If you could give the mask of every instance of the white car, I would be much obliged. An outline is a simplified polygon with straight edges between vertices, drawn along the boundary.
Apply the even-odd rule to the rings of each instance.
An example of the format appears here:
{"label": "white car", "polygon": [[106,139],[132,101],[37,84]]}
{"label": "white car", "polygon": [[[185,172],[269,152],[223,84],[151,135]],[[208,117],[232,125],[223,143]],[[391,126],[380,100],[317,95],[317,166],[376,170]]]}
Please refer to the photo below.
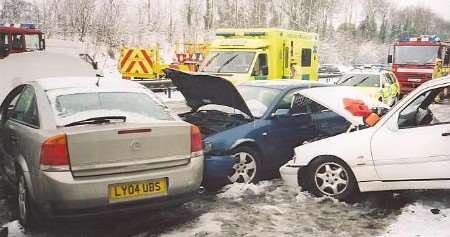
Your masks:
{"label": "white car", "polygon": [[[426,189],[450,189],[450,103],[435,103],[436,99],[444,89],[450,86],[450,76],[425,83],[408,95],[379,120],[375,126],[363,129],[355,130],[339,135],[300,146],[295,149],[295,158],[280,168],[280,172],[284,181],[291,186],[300,186],[318,196],[331,196],[341,200],[349,200],[355,193],[362,192],[389,190]],[[315,94],[318,103],[331,100],[312,91],[305,90],[301,92]]]}

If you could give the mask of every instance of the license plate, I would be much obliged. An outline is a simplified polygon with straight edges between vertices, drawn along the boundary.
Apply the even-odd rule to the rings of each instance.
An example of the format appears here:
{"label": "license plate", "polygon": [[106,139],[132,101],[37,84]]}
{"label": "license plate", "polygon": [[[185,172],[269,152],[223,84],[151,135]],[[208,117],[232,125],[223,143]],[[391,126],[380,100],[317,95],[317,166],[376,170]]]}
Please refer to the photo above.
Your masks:
{"label": "license plate", "polygon": [[109,185],[109,201],[116,201],[137,199],[144,198],[149,196],[160,195],[165,195],[167,192],[167,181],[164,177],[163,179],[157,179],[144,181],[140,181],[127,183],[113,184]]}

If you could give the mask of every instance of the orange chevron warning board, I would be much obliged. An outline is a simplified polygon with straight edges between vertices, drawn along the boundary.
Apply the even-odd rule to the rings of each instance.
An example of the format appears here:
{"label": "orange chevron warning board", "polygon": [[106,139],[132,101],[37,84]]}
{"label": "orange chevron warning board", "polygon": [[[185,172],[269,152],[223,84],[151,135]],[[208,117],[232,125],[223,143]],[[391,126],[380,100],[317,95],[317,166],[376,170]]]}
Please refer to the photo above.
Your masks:
{"label": "orange chevron warning board", "polygon": [[161,73],[161,67],[159,59],[158,49],[130,48],[123,48],[121,51],[121,56],[119,62],[118,68],[123,78],[133,78],[150,79],[159,78]]}

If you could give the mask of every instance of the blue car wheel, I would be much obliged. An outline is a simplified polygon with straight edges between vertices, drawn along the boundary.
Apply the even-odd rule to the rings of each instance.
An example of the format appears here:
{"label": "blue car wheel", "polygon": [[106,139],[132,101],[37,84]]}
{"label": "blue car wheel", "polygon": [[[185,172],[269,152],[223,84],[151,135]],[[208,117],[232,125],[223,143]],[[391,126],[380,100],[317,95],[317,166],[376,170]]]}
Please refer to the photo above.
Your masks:
{"label": "blue car wheel", "polygon": [[259,170],[261,167],[260,156],[258,152],[251,148],[246,146],[242,146],[235,149],[233,155],[235,162],[232,168],[231,174],[227,177],[230,183],[254,183],[258,181],[259,177]]}

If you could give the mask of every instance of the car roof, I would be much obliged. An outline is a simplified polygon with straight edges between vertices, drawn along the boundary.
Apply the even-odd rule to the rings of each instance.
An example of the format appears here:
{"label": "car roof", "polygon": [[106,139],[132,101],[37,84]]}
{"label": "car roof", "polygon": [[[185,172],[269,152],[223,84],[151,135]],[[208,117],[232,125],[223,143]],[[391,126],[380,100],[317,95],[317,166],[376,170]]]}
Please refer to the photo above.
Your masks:
{"label": "car roof", "polygon": [[303,80],[285,79],[279,79],[275,80],[258,80],[246,82],[239,85],[246,86],[253,86],[269,88],[281,90],[288,90],[298,88],[304,88],[319,87],[330,86],[332,85],[320,82]]}
{"label": "car roof", "polygon": [[[29,83],[36,83],[44,90],[64,89],[69,88],[90,88],[113,89],[122,89],[126,88],[133,89],[144,89],[145,87],[135,82],[130,81],[121,79],[115,79],[99,77],[52,77],[48,78],[43,78],[34,80]],[[99,81],[98,86],[96,85]]]}
{"label": "car roof", "polygon": [[422,84],[421,87],[429,87],[438,86],[444,84],[450,83],[450,76],[446,76],[444,77],[439,78],[431,80],[430,80]]}
{"label": "car roof", "polygon": [[14,88],[20,85],[40,78],[73,76],[76,77],[95,77],[96,72],[89,63],[82,61],[79,57],[44,51],[33,51],[31,52],[27,52],[15,54],[12,54],[5,58],[0,60],[0,68],[2,84],[0,87],[0,100],[2,101],[7,94]]}
{"label": "car roof", "polygon": [[386,70],[368,69],[352,69],[352,70],[346,73],[347,74],[359,74],[376,75],[380,75],[385,73],[389,73],[391,71]]}

